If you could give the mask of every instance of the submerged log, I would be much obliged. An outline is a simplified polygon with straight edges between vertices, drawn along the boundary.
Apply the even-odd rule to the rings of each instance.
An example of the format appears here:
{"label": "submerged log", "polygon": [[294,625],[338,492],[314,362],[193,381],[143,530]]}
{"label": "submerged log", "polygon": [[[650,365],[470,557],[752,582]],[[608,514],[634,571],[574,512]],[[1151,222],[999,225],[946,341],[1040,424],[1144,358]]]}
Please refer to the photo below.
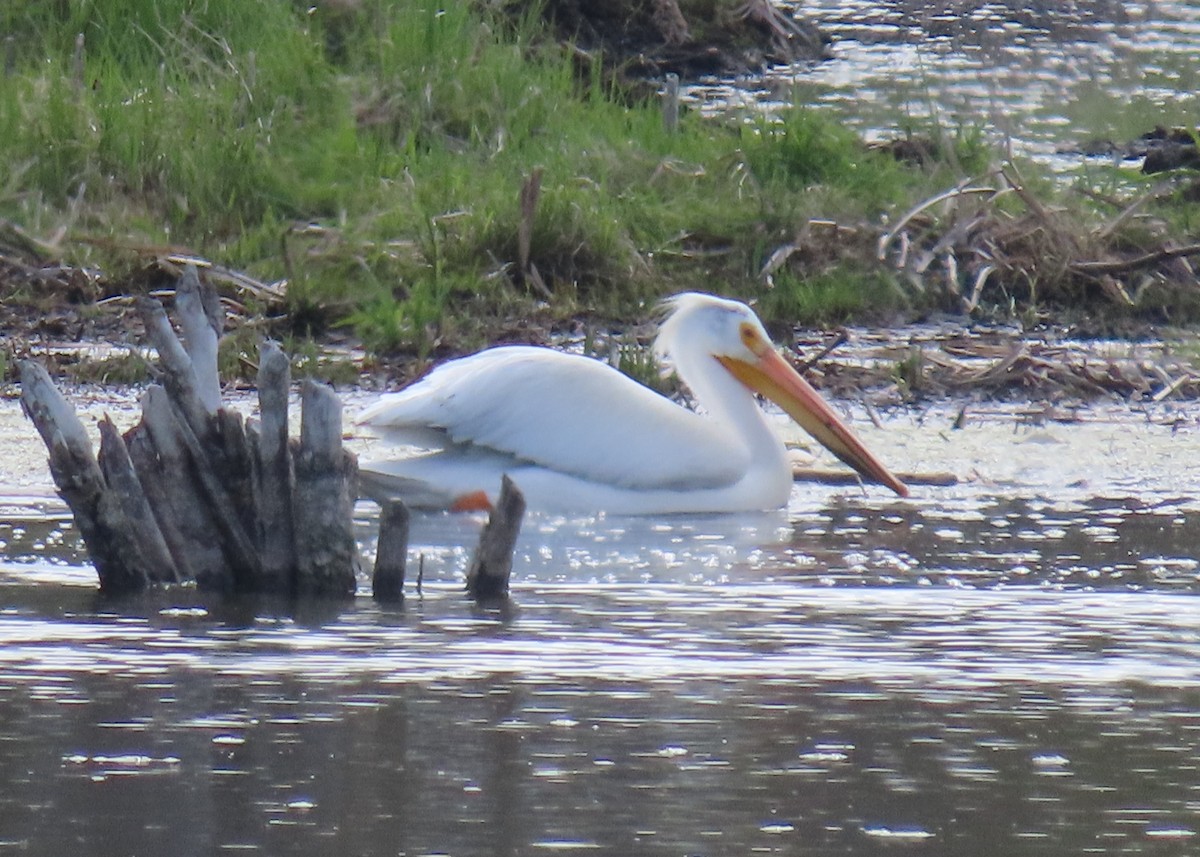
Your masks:
{"label": "submerged log", "polygon": [[[862,485],[862,478],[856,473],[851,471],[833,470],[794,466],[792,472],[794,481],[809,482],[828,485]],[[906,484],[912,486],[916,485],[942,487],[958,485],[961,480],[955,474],[946,472],[921,472],[919,473],[896,473],[897,478]]]}
{"label": "submerged log", "polygon": [[513,554],[526,505],[524,495],[506,474],[503,478],[500,495],[487,523],[484,528],[467,574],[466,586],[469,593],[479,600],[503,598],[508,593]]}

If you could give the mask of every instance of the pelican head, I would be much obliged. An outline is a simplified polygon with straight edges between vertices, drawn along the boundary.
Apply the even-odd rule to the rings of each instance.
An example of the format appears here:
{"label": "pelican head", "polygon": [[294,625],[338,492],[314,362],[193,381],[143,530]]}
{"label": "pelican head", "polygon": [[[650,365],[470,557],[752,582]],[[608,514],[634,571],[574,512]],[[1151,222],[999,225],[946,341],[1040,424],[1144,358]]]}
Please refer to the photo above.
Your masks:
{"label": "pelican head", "polygon": [[867,480],[887,486],[901,496],[908,496],[908,488],[871,453],[816,390],[778,354],[760,320],[748,306],[739,302],[699,293],[684,293],[668,299],[664,305],[668,313],[656,341],[656,352],[661,360],[673,363],[680,372],[685,364],[699,365],[706,359],[714,359],[731,375],[747,388],[772,400],[815,439]]}

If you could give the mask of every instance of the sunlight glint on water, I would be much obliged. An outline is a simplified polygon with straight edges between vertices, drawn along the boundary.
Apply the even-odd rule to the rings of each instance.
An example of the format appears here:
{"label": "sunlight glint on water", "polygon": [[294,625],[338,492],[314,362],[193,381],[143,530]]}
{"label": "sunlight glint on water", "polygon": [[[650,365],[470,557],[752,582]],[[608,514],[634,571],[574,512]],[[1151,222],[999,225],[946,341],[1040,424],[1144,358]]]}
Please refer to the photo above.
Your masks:
{"label": "sunlight glint on water", "polygon": [[[951,430],[954,408],[896,414],[876,428],[859,412],[849,416],[899,470],[946,470],[971,478],[901,500],[875,490],[801,485],[785,513],[652,519],[529,517],[518,545],[511,611],[477,610],[463,597],[461,579],[480,521],[469,516],[417,515],[412,524],[413,552],[424,555],[424,588],[399,609],[380,608],[367,596],[332,604],[222,599],[182,588],[114,602],[98,598],[73,529],[31,465],[0,496],[0,855],[112,854],[311,853],[504,854],[592,851],[620,854],[803,853],[807,854],[966,853],[986,841],[1007,854],[1152,853],[1189,848],[1198,832],[1200,748],[1200,499],[1200,413],[1192,406],[1086,410],[1073,423],[1022,424],[1007,407],[979,404],[961,430]],[[363,504],[360,536],[369,549],[377,524],[374,507]]]}
{"label": "sunlight glint on water", "polygon": [[1180,0],[1152,3],[1033,4],[968,2],[939,7],[917,2],[856,2],[852,0],[806,0],[799,9],[833,39],[832,61],[772,69],[762,80],[712,81],[689,91],[691,102],[709,114],[773,112],[794,102],[830,107],[869,139],[892,138],[934,116],[945,131],[982,129],[990,139],[1006,141],[1013,152],[1065,168],[1078,165],[1078,158],[1064,158],[1055,154],[1099,137],[1123,144],[1156,127],[1193,125],[1200,110],[1200,66],[1196,61],[1196,45],[1200,43],[1200,6]]}

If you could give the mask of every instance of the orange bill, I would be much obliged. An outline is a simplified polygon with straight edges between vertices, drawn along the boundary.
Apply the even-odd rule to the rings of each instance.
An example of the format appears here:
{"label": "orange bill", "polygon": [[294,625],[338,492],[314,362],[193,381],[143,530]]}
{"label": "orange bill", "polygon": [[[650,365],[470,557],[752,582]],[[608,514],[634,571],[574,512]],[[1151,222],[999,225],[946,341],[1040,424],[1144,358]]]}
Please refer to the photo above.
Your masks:
{"label": "orange bill", "polygon": [[770,346],[756,350],[757,361],[752,363],[734,357],[722,356],[716,357],[731,374],[744,384],[777,404],[815,439],[866,479],[886,486],[901,496],[908,496],[908,487],[871,453],[813,387]]}

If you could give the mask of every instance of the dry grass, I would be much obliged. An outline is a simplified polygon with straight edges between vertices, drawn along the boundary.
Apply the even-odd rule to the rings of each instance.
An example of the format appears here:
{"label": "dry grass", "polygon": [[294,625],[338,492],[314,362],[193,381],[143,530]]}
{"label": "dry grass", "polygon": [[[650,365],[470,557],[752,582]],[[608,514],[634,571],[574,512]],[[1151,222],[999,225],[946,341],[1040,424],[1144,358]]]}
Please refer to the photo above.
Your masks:
{"label": "dry grass", "polygon": [[1048,202],[1035,193],[1012,165],[1006,165],[980,182],[966,182],[924,201],[907,212],[878,242],[878,260],[894,268],[913,291],[939,295],[949,307],[971,313],[984,306],[1012,312],[1022,307],[1088,308],[1099,304],[1126,310],[1159,308],[1189,319],[1200,302],[1200,291],[1191,258],[1200,254],[1200,243],[1181,239],[1180,230],[1165,216],[1151,213],[1157,203],[1170,203],[1178,193],[1179,178],[1169,180],[1132,199],[1102,201],[1117,214],[1105,218],[1087,209]]}

